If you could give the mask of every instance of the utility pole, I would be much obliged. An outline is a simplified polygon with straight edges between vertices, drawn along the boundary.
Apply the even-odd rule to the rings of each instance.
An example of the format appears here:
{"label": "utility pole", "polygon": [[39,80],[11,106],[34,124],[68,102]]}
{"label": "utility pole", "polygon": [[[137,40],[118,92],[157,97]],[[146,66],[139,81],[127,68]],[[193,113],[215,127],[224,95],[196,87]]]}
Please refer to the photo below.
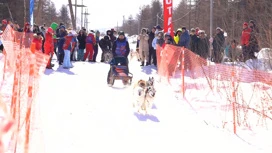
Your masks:
{"label": "utility pole", "polygon": [[[83,8],[82,6],[81,9],[81,29],[83,26]],[[83,6],[83,0],[82,0],[82,4],[81,5]]]}
{"label": "utility pole", "polygon": [[123,21],[122,30],[125,31],[125,16],[123,14]]}
{"label": "utility pole", "polygon": [[73,29],[76,29],[76,24],[73,12],[72,1],[70,0],[68,0],[68,3],[70,11],[71,18],[73,27]]}
{"label": "utility pole", "polygon": [[75,7],[75,23],[77,26],[77,8],[80,7],[81,7],[81,13],[82,11],[81,16],[81,28],[83,24],[83,13],[84,15],[83,11],[83,7],[87,7],[88,6],[83,5],[83,0],[82,1],[82,5],[78,5],[77,2],[77,0],[74,2],[76,3],[71,5]]}
{"label": "utility pole", "polygon": [[75,6],[74,4],[75,8],[75,21],[76,23],[75,24],[77,25],[77,0],[75,0]]}
{"label": "utility pole", "polygon": [[40,14],[41,10],[40,12],[42,6],[42,2],[44,1],[40,0],[38,2],[38,6],[37,11],[36,18],[35,22],[38,24],[41,24],[40,21],[41,23],[40,18],[41,20],[40,16],[41,12]]}
{"label": "utility pole", "polygon": [[[212,40],[213,36],[213,0],[210,0],[210,40]],[[210,58],[212,54],[212,41],[210,41]]]}
{"label": "utility pole", "polygon": [[189,0],[189,29],[191,29],[191,0]]}
{"label": "utility pole", "polygon": [[88,13],[88,9],[86,7],[85,12],[84,14],[83,12],[84,18],[84,26],[87,30],[88,28],[88,22],[89,24],[88,19],[88,15],[91,15]]}
{"label": "utility pole", "polygon": [[118,32],[118,27],[119,29],[118,24],[118,20],[117,22],[117,27],[116,31]]}
{"label": "utility pole", "polygon": [[159,13],[157,13],[157,18],[156,25],[158,25],[159,21]]}

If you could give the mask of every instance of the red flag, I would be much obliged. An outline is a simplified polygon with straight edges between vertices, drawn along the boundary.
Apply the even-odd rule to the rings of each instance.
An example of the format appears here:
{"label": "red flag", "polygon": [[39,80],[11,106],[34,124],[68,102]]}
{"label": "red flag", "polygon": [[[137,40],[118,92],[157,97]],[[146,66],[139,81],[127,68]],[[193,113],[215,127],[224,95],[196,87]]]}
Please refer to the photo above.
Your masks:
{"label": "red flag", "polygon": [[172,0],[164,0],[164,32],[168,32],[172,35],[170,36],[174,36],[173,29],[172,17],[173,7]]}

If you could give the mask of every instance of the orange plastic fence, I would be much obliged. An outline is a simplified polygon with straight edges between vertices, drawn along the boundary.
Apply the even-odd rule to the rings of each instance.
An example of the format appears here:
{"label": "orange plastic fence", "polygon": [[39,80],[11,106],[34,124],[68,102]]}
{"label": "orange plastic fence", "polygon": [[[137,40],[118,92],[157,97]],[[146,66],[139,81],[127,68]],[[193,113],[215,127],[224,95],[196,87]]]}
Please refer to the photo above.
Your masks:
{"label": "orange plastic fence", "polygon": [[240,129],[248,129],[253,130],[257,128],[271,128],[272,124],[272,74],[267,72],[256,70],[251,70],[238,66],[222,64],[217,64],[210,62],[189,50],[179,47],[171,45],[166,45],[165,48],[158,47],[157,51],[158,67],[158,72],[161,77],[166,79],[172,86],[178,85],[184,99],[207,121],[219,127],[226,128],[235,132]]}
{"label": "orange plastic fence", "polygon": [[9,25],[3,33],[2,40],[4,47],[4,58],[1,59],[0,63],[3,63],[1,68],[0,74],[2,74],[1,82],[1,96],[4,102],[10,109],[9,113],[15,121],[16,125],[10,142],[9,143],[8,150],[15,153],[20,152],[28,153],[31,152],[43,152],[42,148],[38,147],[40,140],[34,140],[31,134],[34,133],[35,119],[35,97],[37,93],[39,85],[39,80],[41,75],[45,70],[46,65],[48,60],[49,60],[49,56],[44,54],[41,52],[32,52],[30,47],[32,43],[32,34],[21,33],[14,31]]}

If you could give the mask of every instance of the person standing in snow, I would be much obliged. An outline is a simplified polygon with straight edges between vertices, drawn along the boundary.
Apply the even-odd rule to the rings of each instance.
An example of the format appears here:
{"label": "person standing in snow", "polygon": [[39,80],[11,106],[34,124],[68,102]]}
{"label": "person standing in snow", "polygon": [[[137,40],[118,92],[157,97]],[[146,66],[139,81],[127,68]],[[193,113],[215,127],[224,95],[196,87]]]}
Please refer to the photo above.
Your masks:
{"label": "person standing in snow", "polygon": [[145,66],[144,65],[146,61],[146,66],[150,65],[149,60],[148,62],[149,58],[149,45],[148,43],[149,37],[147,33],[147,31],[144,27],[141,31],[141,32],[138,37],[139,43],[139,51],[141,59],[141,66]]}
{"label": "person standing in snow", "polygon": [[248,26],[248,23],[246,22],[244,22],[243,27],[241,38],[241,41],[240,41],[242,48],[242,55],[241,60],[244,62],[248,60],[249,59],[254,59],[256,58],[254,54],[254,52],[251,48],[250,43],[252,28],[251,30]]}
{"label": "person standing in snow", "polygon": [[249,23],[249,28],[251,29],[250,42],[250,48],[252,51],[253,52],[259,52],[259,41],[258,43],[259,30],[254,21],[252,20],[250,20]]}
{"label": "person standing in snow", "polygon": [[159,31],[156,31],[155,33],[155,37],[152,42],[152,46],[154,49],[154,51],[156,55],[156,57],[154,65],[157,66],[157,45],[161,47],[162,47],[164,43],[163,32]]}
{"label": "person standing in snow", "polygon": [[187,31],[186,27],[182,27],[182,33],[179,38],[178,45],[178,46],[186,48],[190,47],[189,46],[190,40],[190,36],[188,30]]}
{"label": "person standing in snow", "polygon": [[105,60],[105,54],[106,52],[110,52],[111,48],[111,43],[109,37],[110,36],[105,35],[107,36],[103,36],[105,37],[103,38],[99,41],[99,45],[102,51],[101,60],[101,62],[104,62]]}
{"label": "person standing in snow", "polygon": [[94,48],[94,45],[96,42],[95,38],[94,33],[91,32],[87,35],[86,40],[86,54],[85,52],[83,61],[86,61],[87,57],[90,63],[91,62],[93,61]]}
{"label": "person standing in snow", "polygon": [[212,43],[213,49],[213,58],[212,58],[215,63],[221,63],[222,59],[223,61],[224,46],[225,42],[224,31],[219,27],[217,27],[216,30],[216,35],[215,35]]}
{"label": "person standing in snow", "polygon": [[99,50],[98,46],[100,38],[100,32],[97,30],[95,33],[95,37],[96,43],[94,45],[94,49],[93,62],[96,62],[97,55],[98,53],[98,48]]}
{"label": "person standing in snow", "polygon": [[[196,51],[195,53],[199,55],[201,57],[205,59],[209,58],[208,57],[209,49],[209,41],[205,33],[205,31],[201,30],[199,31],[199,35],[196,41],[197,41],[196,44]],[[193,41],[195,41],[194,39]]]}
{"label": "person standing in snow", "polygon": [[75,48],[74,46],[71,52],[70,59],[70,61],[76,61],[76,57],[74,56],[77,54],[75,54],[78,50],[78,46],[77,33],[74,33],[73,35],[75,38],[76,42],[75,43]]}
{"label": "person standing in snow", "polygon": [[54,52],[54,41],[53,36],[54,32],[52,28],[50,26],[47,30],[46,35],[45,33],[46,40],[45,38],[44,49],[45,54],[49,55],[50,57],[50,58],[47,64],[46,68],[48,69],[52,69],[53,65],[51,63]]}
{"label": "person standing in snow", "polygon": [[177,29],[177,31],[175,33],[174,38],[174,42],[177,46],[178,45],[180,37],[182,33],[182,29],[181,28]]}
{"label": "person standing in snow", "polygon": [[68,69],[73,67],[72,63],[71,65],[70,56],[71,52],[75,46],[76,44],[76,36],[75,38],[76,32],[74,31],[69,31],[68,36],[67,34],[64,38],[64,43],[63,47],[64,53],[63,68]]}
{"label": "person standing in snow", "polygon": [[149,58],[148,62],[151,64],[152,61],[155,66],[156,64],[156,54],[155,50],[152,46],[153,39],[155,38],[156,27],[154,26],[149,34],[149,41],[148,39],[149,47]]}
{"label": "person standing in snow", "polygon": [[31,45],[31,49],[32,53],[33,53],[37,52],[35,51],[42,52],[42,40],[43,40],[42,36],[41,36],[38,34],[34,33]]}
{"label": "person standing in snow", "polygon": [[4,32],[8,24],[8,21],[5,19],[2,20],[1,30]]}
{"label": "person standing in snow", "polygon": [[31,37],[33,34],[30,28],[31,27],[29,22],[26,22],[24,28],[24,36],[23,43],[25,48],[29,48],[30,46],[31,41]]}
{"label": "person standing in snow", "polygon": [[193,27],[191,30],[190,37],[190,43],[189,48],[192,52],[196,53],[197,49],[198,39],[198,35],[197,37],[196,31]]}
{"label": "person standing in snow", "polygon": [[80,30],[79,35],[77,37],[79,45],[78,47],[79,47],[77,56],[77,60],[79,61],[83,61],[84,59],[84,51],[86,47],[86,34],[84,30]]}
{"label": "person standing in snow", "polygon": [[57,33],[58,41],[58,55],[59,65],[62,65],[63,63],[64,57],[64,53],[63,46],[65,41],[64,37],[67,35],[67,31],[65,30],[65,26],[63,25],[61,25],[59,29],[59,32]]}

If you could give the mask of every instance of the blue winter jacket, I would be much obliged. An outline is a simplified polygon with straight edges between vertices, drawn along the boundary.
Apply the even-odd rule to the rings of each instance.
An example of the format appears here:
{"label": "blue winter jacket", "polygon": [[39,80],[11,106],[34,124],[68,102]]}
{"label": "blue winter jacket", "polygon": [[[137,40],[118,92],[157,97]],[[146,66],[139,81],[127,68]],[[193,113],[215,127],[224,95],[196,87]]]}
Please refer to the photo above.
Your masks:
{"label": "blue winter jacket", "polygon": [[123,40],[122,40],[118,38],[114,43],[112,48],[112,52],[114,56],[122,56],[127,57],[129,55],[130,51],[130,49],[128,41],[127,41],[125,37]]}
{"label": "blue winter jacket", "polygon": [[188,48],[189,47],[190,37],[189,33],[187,30],[183,33],[182,33],[179,39],[178,46]]}

